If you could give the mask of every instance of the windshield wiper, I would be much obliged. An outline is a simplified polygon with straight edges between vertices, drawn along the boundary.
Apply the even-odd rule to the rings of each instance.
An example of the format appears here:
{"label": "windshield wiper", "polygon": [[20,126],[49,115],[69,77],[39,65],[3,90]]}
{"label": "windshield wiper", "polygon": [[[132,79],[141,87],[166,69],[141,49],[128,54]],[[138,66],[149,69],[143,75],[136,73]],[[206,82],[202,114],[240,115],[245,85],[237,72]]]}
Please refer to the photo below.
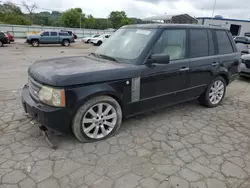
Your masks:
{"label": "windshield wiper", "polygon": [[98,58],[100,58],[112,61],[118,62],[117,59],[113,58],[113,57],[101,54],[95,53],[90,53],[90,55],[92,55]]}
{"label": "windshield wiper", "polygon": [[117,59],[113,58],[113,57],[101,54],[97,54],[104,59],[105,59],[117,62]]}

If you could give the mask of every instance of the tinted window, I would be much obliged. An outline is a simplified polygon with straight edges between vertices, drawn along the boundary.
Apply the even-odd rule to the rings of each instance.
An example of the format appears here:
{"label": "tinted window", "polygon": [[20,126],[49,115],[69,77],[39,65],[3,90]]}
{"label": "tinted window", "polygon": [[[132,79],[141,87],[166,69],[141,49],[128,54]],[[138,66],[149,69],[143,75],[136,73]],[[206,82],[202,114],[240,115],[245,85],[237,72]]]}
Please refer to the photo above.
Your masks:
{"label": "tinted window", "polygon": [[106,35],[105,38],[109,38],[110,36],[111,35]]}
{"label": "tinted window", "polygon": [[5,36],[5,34],[1,32],[0,31],[0,36],[3,36],[1,37]]}
{"label": "tinted window", "polygon": [[51,32],[51,36],[57,36],[57,32]]}
{"label": "tinted window", "polygon": [[226,54],[231,53],[233,52],[233,48],[228,36],[226,32],[227,31],[216,31],[216,34],[218,42],[218,46],[219,54]]}
{"label": "tinted window", "polygon": [[214,42],[212,33],[209,29],[208,33],[209,47],[209,55],[215,55],[215,53]]}
{"label": "tinted window", "polygon": [[201,57],[208,56],[209,54],[209,48],[208,35],[207,30],[195,29],[191,29],[190,32],[190,56],[193,58],[197,57]]}
{"label": "tinted window", "polygon": [[185,57],[186,49],[186,31],[184,30],[165,30],[155,45],[152,51],[152,54],[166,54],[170,56],[170,60],[173,60],[182,59]]}
{"label": "tinted window", "polygon": [[59,33],[60,36],[69,36],[69,34],[67,33]]}
{"label": "tinted window", "polygon": [[49,36],[49,32],[45,32],[44,31],[43,36]]}

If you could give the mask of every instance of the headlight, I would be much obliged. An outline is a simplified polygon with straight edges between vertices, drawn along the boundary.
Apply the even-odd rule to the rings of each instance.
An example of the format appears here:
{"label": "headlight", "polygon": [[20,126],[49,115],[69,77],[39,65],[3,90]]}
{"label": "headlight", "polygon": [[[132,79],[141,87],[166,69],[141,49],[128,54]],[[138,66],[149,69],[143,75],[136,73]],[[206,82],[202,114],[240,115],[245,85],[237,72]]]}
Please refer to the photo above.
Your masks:
{"label": "headlight", "polygon": [[39,92],[39,97],[40,101],[44,103],[52,106],[61,107],[65,107],[65,91],[62,89],[56,89],[46,86],[42,86],[41,90]]}

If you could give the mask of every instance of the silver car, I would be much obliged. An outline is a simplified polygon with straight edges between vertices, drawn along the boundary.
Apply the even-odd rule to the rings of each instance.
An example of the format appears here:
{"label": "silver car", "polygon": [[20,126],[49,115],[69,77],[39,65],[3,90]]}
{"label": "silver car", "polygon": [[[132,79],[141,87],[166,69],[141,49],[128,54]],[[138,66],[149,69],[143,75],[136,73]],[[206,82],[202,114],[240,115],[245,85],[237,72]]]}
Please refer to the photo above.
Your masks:
{"label": "silver car", "polygon": [[242,62],[240,66],[240,76],[246,77],[250,77],[250,54],[245,54],[247,55],[242,55]]}

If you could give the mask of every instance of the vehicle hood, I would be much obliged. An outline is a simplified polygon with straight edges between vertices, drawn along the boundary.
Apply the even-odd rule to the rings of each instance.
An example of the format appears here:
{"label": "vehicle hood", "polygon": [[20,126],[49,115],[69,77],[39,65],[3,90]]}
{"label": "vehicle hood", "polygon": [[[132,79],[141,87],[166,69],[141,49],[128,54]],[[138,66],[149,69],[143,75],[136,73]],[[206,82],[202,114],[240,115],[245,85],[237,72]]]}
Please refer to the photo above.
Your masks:
{"label": "vehicle hood", "polygon": [[30,34],[32,35],[27,35],[27,39],[28,38],[40,37],[40,35]]}
{"label": "vehicle hood", "polygon": [[134,77],[138,76],[138,66],[130,64],[124,64],[92,57],[93,56],[78,56],[76,57],[67,57],[37,61],[31,65],[28,71],[30,76],[34,79],[43,84],[48,85],[61,87],[66,86],[78,85],[83,84],[89,84],[98,83],[117,80]]}

